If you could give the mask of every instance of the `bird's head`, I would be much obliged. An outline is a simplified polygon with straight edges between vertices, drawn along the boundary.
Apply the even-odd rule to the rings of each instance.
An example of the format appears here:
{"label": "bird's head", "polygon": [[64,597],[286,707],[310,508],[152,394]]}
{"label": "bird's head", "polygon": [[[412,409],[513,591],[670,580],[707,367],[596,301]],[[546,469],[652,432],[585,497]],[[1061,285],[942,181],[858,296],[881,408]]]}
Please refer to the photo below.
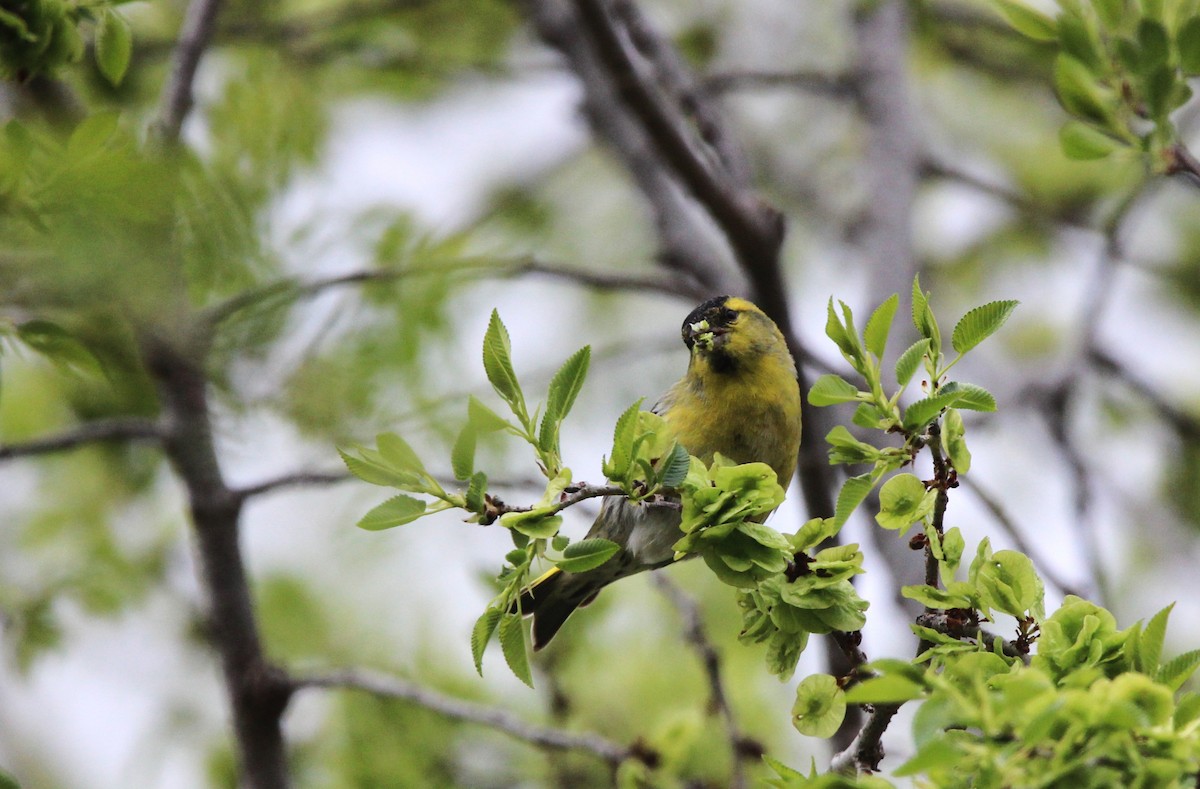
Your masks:
{"label": "bird's head", "polygon": [[764,355],[782,354],[790,361],[784,340],[774,322],[754,304],[745,299],[727,296],[719,296],[704,302],[689,314],[682,324],[682,338],[694,358],[704,359],[714,372],[723,373],[732,372],[753,364]]}

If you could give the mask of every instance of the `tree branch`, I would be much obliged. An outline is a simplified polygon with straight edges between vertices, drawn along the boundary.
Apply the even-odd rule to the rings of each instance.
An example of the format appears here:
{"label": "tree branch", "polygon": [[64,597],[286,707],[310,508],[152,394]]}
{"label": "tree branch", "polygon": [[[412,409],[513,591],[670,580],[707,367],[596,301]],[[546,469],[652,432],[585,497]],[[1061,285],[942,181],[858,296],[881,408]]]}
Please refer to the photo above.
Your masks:
{"label": "tree branch", "polygon": [[698,603],[662,573],[652,574],[652,581],[677,611],[683,621],[683,635],[686,642],[690,644],[702,663],[709,688],[709,707],[722,721],[731,750],[732,758],[732,770],[729,789],[741,789],[746,786],[745,763],[750,760],[758,761],[766,750],[761,744],[746,737],[738,725],[724,687],[720,665],[720,656],[706,632]]}
{"label": "tree branch", "polygon": [[254,497],[275,492],[282,489],[294,487],[304,487],[336,484],[354,479],[351,475],[343,471],[322,472],[318,471],[303,471],[285,474],[248,486],[231,490],[231,495],[236,499],[241,502]]}
{"label": "tree branch", "polygon": [[424,708],[453,719],[483,725],[535,746],[553,750],[571,750],[589,753],[614,767],[631,758],[651,763],[657,758],[654,753],[639,745],[627,746],[616,743],[597,734],[574,732],[531,724],[504,709],[488,707],[448,696],[393,676],[361,669],[345,669],[292,677],[292,687],[296,690],[311,688],[352,689],[364,691],[381,697],[405,700]]}
{"label": "tree branch", "polygon": [[708,91],[718,94],[745,90],[782,89],[798,90],[835,99],[854,99],[858,93],[858,77],[852,74],[841,74],[812,71],[731,71],[707,74],[702,82]]}
{"label": "tree branch", "polygon": [[31,440],[23,443],[0,446],[0,460],[32,456],[67,450],[89,444],[108,441],[131,441],[146,440],[161,441],[164,437],[164,429],[159,423],[148,419],[131,417],[98,420],[87,422],[59,434]]}
{"label": "tree branch", "polygon": [[192,0],[188,5],[178,41],[174,48],[168,80],[164,85],[160,100],[159,115],[154,127],[155,136],[169,148],[178,142],[183,122],[193,105],[193,85],[199,62],[213,35],[221,0]]}
{"label": "tree branch", "polygon": [[241,500],[225,483],[217,460],[208,401],[208,382],[204,367],[207,345],[144,335],[140,340],[145,365],[158,387],[168,431],[163,441],[166,454],[185,485],[196,538],[202,586],[206,595],[211,642],[219,653],[232,712],[236,743],[245,785],[253,789],[286,789],[289,783],[281,723],[292,689],[281,671],[267,662],[264,656],[239,543]]}

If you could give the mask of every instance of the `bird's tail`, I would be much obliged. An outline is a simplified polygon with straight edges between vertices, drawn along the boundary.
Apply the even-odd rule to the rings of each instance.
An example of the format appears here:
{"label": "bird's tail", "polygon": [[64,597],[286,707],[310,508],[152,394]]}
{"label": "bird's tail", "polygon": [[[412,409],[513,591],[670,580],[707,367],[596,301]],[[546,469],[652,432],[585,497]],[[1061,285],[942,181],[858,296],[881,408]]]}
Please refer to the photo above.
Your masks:
{"label": "bird's tail", "polygon": [[526,615],[533,615],[532,633],[534,651],[543,648],[554,636],[573,612],[578,608],[590,603],[609,579],[600,579],[587,573],[565,573],[556,566],[531,583],[520,595],[520,611]]}

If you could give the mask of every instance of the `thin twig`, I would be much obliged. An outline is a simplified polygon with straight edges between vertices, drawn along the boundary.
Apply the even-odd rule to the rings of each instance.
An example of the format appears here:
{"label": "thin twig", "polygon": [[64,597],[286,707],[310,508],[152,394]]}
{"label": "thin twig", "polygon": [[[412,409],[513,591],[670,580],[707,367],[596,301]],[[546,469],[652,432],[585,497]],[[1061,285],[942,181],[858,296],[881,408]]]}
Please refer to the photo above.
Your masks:
{"label": "thin twig", "polygon": [[44,454],[67,450],[89,444],[106,441],[128,441],[149,440],[162,441],[165,432],[160,424],[152,420],[134,417],[105,419],[86,422],[76,427],[58,434],[0,447],[0,460]]}
{"label": "thin twig", "polygon": [[1167,151],[1169,158],[1166,171],[1167,175],[1182,175],[1192,186],[1200,187],[1200,162],[1182,142],[1178,142]]}
{"label": "thin twig", "polygon": [[479,724],[494,729],[514,738],[542,748],[586,752],[614,766],[630,759],[653,761],[655,755],[643,747],[622,745],[593,733],[574,732],[532,724],[504,709],[489,707],[445,695],[412,682],[378,672],[362,669],[343,669],[292,677],[293,687],[297,690],[308,688],[353,689],[364,691],[381,697],[405,700],[452,719]]}
{"label": "thin twig", "polygon": [[292,278],[280,280],[247,290],[214,305],[206,311],[205,317],[209,324],[215,326],[239,312],[273,299],[292,301],[314,297],[332,289],[354,285],[395,282],[409,277],[454,274],[486,276],[515,277],[532,274],[551,277],[601,290],[649,291],[697,300],[711,295],[684,278],[658,272],[646,275],[598,272],[545,263],[530,255],[509,259],[483,257],[402,268],[363,269],[307,281]]}
{"label": "thin twig", "polygon": [[285,474],[244,487],[232,489],[232,495],[243,502],[250,498],[274,492],[285,488],[319,486],[336,484],[354,479],[351,475],[345,472],[338,472],[305,471]]}
{"label": "thin twig", "polygon": [[760,759],[764,749],[762,745],[747,738],[738,725],[726,693],[721,673],[720,656],[706,632],[698,603],[662,573],[652,575],[652,581],[677,611],[683,621],[683,634],[702,662],[709,689],[709,707],[722,721],[732,753],[732,773],[730,779],[730,789],[740,789],[746,786],[745,761]]}
{"label": "thin twig", "polygon": [[1151,406],[1161,419],[1169,425],[1184,441],[1195,441],[1200,439],[1200,420],[1169,401],[1149,384],[1137,376],[1113,356],[1100,348],[1090,348],[1089,360],[1099,372],[1106,374],[1122,382]]}
{"label": "thin twig", "polygon": [[743,90],[768,89],[796,89],[819,95],[837,99],[852,98],[857,94],[858,80],[855,74],[841,74],[812,71],[732,71],[708,74],[704,78],[704,85],[712,93],[724,93]]}
{"label": "thin twig", "polygon": [[193,85],[199,62],[212,37],[222,0],[193,0],[188,5],[178,41],[173,51],[169,77],[163,88],[160,100],[159,115],[155,125],[155,131],[160,141],[169,147],[178,142],[182,125],[194,102]]}
{"label": "thin twig", "polygon": [[960,476],[958,480],[961,486],[973,493],[989,512],[1001,529],[1012,541],[1018,550],[1032,558],[1041,576],[1049,581],[1065,595],[1081,595],[1081,590],[1076,589],[1074,585],[1064,580],[1051,567],[1049,562],[1038,555],[1038,549],[1024,537],[1021,530],[998,498],[969,476]]}

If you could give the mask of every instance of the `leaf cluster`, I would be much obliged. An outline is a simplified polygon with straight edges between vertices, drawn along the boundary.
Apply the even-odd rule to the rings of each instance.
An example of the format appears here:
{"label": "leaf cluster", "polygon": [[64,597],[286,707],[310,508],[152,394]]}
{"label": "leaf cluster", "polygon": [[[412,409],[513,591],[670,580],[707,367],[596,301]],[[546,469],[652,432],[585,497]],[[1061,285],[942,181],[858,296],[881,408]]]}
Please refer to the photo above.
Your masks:
{"label": "leaf cluster", "polygon": [[62,67],[80,60],[85,50],[84,38],[80,29],[85,23],[95,26],[95,59],[101,72],[112,85],[119,84],[129,64],[132,51],[132,36],[128,22],[112,8],[119,3],[100,0],[69,2],[62,0],[17,0],[0,7],[0,80],[16,79],[23,82],[37,75],[55,75]]}
{"label": "leaf cluster", "polygon": [[1168,171],[1172,161],[1170,150],[1177,140],[1177,131],[1169,116],[1193,96],[1186,80],[1200,74],[1200,4],[1192,0],[1164,0],[1149,2],[1059,0],[1059,12],[1054,18],[1018,0],[993,0],[995,7],[1015,29],[1032,39],[1054,43],[1059,49],[1053,75],[1057,98],[1072,118],[1062,127],[1060,139],[1064,152],[1071,158],[1086,160],[1101,159],[1124,149],[1146,155],[1156,172]]}

